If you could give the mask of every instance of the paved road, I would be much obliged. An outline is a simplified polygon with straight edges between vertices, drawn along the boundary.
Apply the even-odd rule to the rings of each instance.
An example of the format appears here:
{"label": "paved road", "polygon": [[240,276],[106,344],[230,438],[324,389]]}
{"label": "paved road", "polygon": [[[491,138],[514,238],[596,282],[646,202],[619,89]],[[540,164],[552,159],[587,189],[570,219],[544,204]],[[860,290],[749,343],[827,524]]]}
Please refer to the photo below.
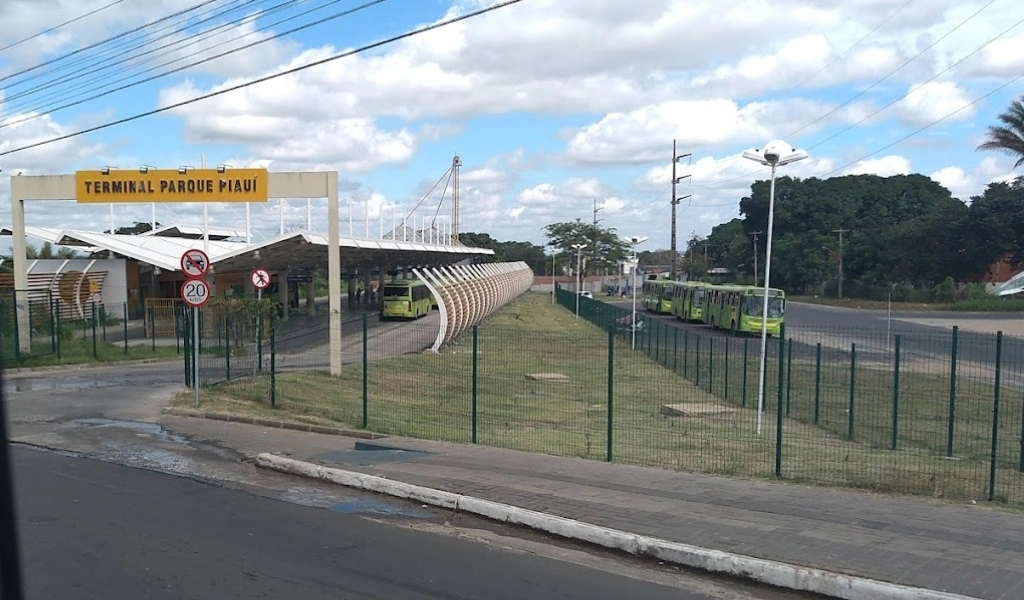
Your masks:
{"label": "paved road", "polygon": [[[498,524],[310,480],[257,470],[250,460],[222,438],[167,431],[157,423],[160,408],[180,386],[176,364],[136,366],[137,372],[118,373],[124,366],[46,374],[5,382],[4,401],[8,403],[13,441],[62,452],[15,447],[15,470],[29,599],[150,598],[418,599],[423,598],[659,598],[761,600],[790,600],[805,597],[637,561]],[[239,430],[260,451],[279,451],[282,438],[301,440],[311,435],[280,430],[253,436]],[[190,419],[197,425],[217,423]]]}

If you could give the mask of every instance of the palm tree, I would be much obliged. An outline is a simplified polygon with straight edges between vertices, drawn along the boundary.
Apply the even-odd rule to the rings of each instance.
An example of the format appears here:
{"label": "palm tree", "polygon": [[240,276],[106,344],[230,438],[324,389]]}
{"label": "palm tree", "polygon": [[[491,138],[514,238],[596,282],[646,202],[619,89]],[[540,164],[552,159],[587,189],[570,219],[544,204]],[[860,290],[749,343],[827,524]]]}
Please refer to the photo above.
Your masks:
{"label": "palm tree", "polygon": [[989,140],[978,146],[977,150],[992,150],[1004,152],[1017,159],[1013,168],[1024,166],[1024,95],[1019,99],[1012,101],[1009,109],[997,117],[1003,124],[1003,126],[989,126],[987,132]]}
{"label": "palm tree", "polygon": [[79,255],[74,249],[63,247],[59,247],[55,253],[54,248],[50,242],[46,242],[38,249],[29,244],[26,244],[26,258],[33,259],[54,259],[52,258],[65,259],[75,258]]}

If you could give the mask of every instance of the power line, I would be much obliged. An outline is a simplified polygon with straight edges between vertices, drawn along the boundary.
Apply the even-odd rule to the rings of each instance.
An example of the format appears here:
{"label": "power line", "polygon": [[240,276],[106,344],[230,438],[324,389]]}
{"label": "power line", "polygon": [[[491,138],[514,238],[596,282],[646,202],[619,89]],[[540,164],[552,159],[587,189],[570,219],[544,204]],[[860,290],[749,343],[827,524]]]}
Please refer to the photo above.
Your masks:
{"label": "power line", "polygon": [[[114,67],[123,67],[123,63],[145,56],[149,52],[133,55],[128,53],[153,44],[163,38],[167,38],[255,3],[260,0],[231,0],[229,4],[237,4],[233,7],[218,9],[210,9],[194,16],[200,17],[198,21],[188,22],[193,18],[187,15],[179,20],[154,30],[145,32],[153,40],[144,36],[140,39],[128,39],[99,50],[98,56],[87,54],[72,61],[59,62],[52,68],[43,73],[24,78],[8,85],[8,87],[24,86],[30,82],[56,74],[84,63],[90,63],[70,73],[56,77],[6,97],[7,102],[34,94],[62,83],[67,83],[91,74]],[[157,49],[188,42],[198,37],[233,24],[226,23],[212,29],[161,46]],[[176,26],[178,29],[162,33]]]}
{"label": "power line", "polygon": [[504,1],[429,25],[425,26],[360,47],[335,54],[313,62],[259,78],[254,80],[198,96],[194,98],[109,122],[6,151],[0,152],[0,157],[29,149],[39,147],[119,125],[193,104],[217,96],[309,69],[341,59],[346,58],[372,50],[437,29],[520,3],[524,0],[504,0]]}
{"label": "power line", "polygon": [[114,0],[113,2],[97,8],[39,32],[19,40],[8,44],[0,48],[0,53],[4,52],[32,40],[57,30],[107,9],[116,6],[126,0]]}
{"label": "power line", "polygon": [[[243,46],[222,52],[158,74],[141,79],[83,98],[54,107],[47,107],[36,114],[31,114],[25,118],[0,125],[0,130],[4,127],[30,121],[69,108],[170,75],[268,42],[360,11],[389,0],[371,0],[360,5],[287,30],[250,43]],[[270,27],[312,12],[324,7],[317,7],[264,28]],[[168,64],[178,62],[183,59],[177,59],[149,69],[141,73],[146,73]],[[215,48],[234,41],[233,39],[221,43],[214,46]],[[251,35],[248,33],[234,38],[239,39]],[[343,0],[332,0],[327,4],[334,4]],[[204,53],[204,51],[192,53],[191,57]]]}
{"label": "power line", "polygon": [[[797,129],[785,135],[787,139],[828,117],[882,83],[928,51],[951,34],[958,30],[997,0],[989,0],[986,4],[960,22],[951,29],[916,54],[888,73],[835,108]],[[751,172],[718,182],[719,185],[749,178],[763,172],[766,168],[759,168]],[[909,95],[909,91],[897,100],[898,101]],[[738,156],[734,156],[727,160],[734,160]]]}
{"label": "power line", "polygon": [[161,18],[120,33],[106,39],[75,50],[71,52],[49,59],[31,67],[12,73],[0,78],[0,83],[8,80],[14,77],[34,71],[49,65],[98,47],[111,41],[119,39],[145,29],[153,25],[181,15],[186,14],[204,6],[215,2],[219,0],[205,0],[202,2],[193,6],[176,12]]}

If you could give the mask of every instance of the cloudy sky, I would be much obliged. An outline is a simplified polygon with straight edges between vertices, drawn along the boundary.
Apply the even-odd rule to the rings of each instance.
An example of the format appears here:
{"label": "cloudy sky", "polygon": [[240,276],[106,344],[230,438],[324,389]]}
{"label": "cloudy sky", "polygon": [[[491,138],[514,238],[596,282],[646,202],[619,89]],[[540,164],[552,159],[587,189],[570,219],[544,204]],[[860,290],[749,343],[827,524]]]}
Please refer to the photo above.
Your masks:
{"label": "cloudy sky", "polygon": [[[485,231],[498,238],[544,242],[543,225],[560,220],[591,219],[595,199],[602,223],[626,235],[649,235],[650,247],[668,247],[672,139],[678,142],[679,174],[692,176],[680,186],[679,236],[708,233],[711,227],[738,215],[738,201],[766,171],[738,154],[778,137],[810,152],[812,158],[785,168],[791,176],[925,173],[965,200],[1011,173],[1012,160],[975,150],[987,127],[1024,89],[1024,21],[1018,0],[730,0],[526,0],[483,16],[123,125],[0,157],[0,222],[9,220],[8,174],[61,174],[85,168],[199,165],[265,166],[272,170],[338,170],[342,181],[342,232],[347,232],[350,199],[356,235],[408,214],[460,154],[462,231]],[[388,0],[361,9],[364,0],[6,0],[0,3],[0,153],[185,100],[321,59],[494,3],[490,0]],[[29,225],[103,229],[110,226],[108,208],[67,203],[30,203]],[[282,207],[276,200],[252,208],[256,239],[278,233]],[[202,223],[197,205],[157,205],[160,222]],[[236,206],[211,206],[211,225],[244,229],[243,211]],[[435,190],[414,214],[421,218],[450,215],[450,197]],[[306,227],[306,201],[284,202],[285,230]],[[118,206],[114,225],[150,220],[150,205]],[[314,229],[323,229],[324,201],[313,201]],[[51,31],[46,29],[102,7],[99,11]],[[323,23],[280,35],[322,19]]]}

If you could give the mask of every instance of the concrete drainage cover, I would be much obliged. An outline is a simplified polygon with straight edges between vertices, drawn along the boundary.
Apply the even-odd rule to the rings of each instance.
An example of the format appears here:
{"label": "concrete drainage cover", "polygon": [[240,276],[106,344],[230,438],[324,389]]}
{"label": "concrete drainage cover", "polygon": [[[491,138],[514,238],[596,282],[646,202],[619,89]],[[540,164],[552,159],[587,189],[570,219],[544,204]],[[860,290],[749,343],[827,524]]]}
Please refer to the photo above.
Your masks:
{"label": "concrete drainage cover", "polygon": [[428,452],[360,442],[355,442],[354,450],[336,451],[324,453],[311,457],[312,461],[318,463],[331,463],[354,466],[370,466],[383,463],[408,460],[428,456]]}
{"label": "concrete drainage cover", "polygon": [[734,413],[737,409],[730,407],[707,403],[677,403],[675,404],[665,404],[661,406],[661,413],[666,416],[689,417],[709,416]]}
{"label": "concrete drainage cover", "polygon": [[561,382],[568,381],[569,377],[563,374],[557,373],[534,373],[525,375],[527,379],[535,381],[550,381]]}

